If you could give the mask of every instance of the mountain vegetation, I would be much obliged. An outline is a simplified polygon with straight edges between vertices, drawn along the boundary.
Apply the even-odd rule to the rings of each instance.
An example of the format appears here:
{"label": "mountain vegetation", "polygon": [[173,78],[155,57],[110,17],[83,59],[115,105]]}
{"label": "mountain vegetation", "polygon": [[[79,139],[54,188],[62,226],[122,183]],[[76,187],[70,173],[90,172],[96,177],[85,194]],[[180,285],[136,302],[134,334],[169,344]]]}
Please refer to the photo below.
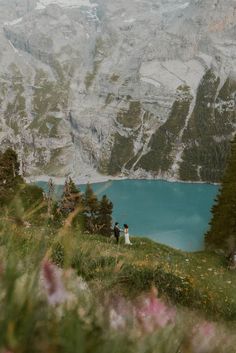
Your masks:
{"label": "mountain vegetation", "polygon": [[[43,219],[53,225],[58,227],[63,226],[67,219],[72,217],[74,224],[80,224],[84,231],[93,234],[99,232],[105,236],[110,236],[112,228],[112,212],[113,206],[109,199],[104,195],[100,202],[89,183],[83,195],[80,190],[75,184],[71,178],[66,179],[63,190],[63,194],[59,200],[55,197],[55,188],[51,178],[48,183],[48,191],[45,195],[42,189],[35,185],[26,184],[22,177],[19,174],[19,164],[16,152],[9,147],[5,152],[0,154],[0,205],[3,211],[11,212],[13,217],[18,217],[21,222],[36,222]],[[31,211],[32,205],[38,207],[33,207],[35,211]]]}
{"label": "mountain vegetation", "polygon": [[224,175],[219,193],[217,197],[216,202],[212,209],[212,219],[210,225],[210,229],[206,235],[206,243],[208,247],[213,248],[223,249],[230,253],[236,251],[236,136],[231,144],[231,153],[226,170]]}
{"label": "mountain vegetation", "polygon": [[22,178],[19,175],[19,163],[17,159],[17,154],[11,149],[9,148],[3,153],[0,152],[0,200],[1,204],[7,204],[13,198],[16,191],[19,188],[19,184],[23,182]]}

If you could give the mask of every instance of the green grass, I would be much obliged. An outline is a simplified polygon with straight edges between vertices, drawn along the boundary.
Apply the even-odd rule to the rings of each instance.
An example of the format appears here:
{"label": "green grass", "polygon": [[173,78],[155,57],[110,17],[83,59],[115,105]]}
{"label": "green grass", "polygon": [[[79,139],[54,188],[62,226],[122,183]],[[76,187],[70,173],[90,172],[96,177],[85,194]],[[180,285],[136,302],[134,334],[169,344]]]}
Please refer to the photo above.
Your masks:
{"label": "green grass", "polygon": [[[52,254],[53,260],[59,265],[72,267],[95,289],[100,286],[109,291],[121,294],[129,298],[134,298],[140,293],[147,291],[154,285],[158,288],[159,294],[173,303],[190,309],[199,311],[201,314],[216,320],[236,321],[236,272],[228,270],[226,261],[224,256],[209,252],[186,253],[152,241],[146,238],[132,237],[132,246],[125,245],[122,236],[118,246],[113,239],[97,235],[82,234],[80,230],[56,230],[49,225],[39,226],[37,221],[37,227],[32,224],[28,230],[18,226],[14,230],[14,234],[20,235],[22,243],[27,243],[27,249],[35,248],[35,239],[41,239],[41,247]],[[25,220],[30,222],[35,213],[25,212]],[[30,262],[31,252],[23,255]],[[41,223],[47,220],[41,217]],[[19,251],[20,246],[14,250]],[[41,234],[45,234],[43,240]]]}
{"label": "green grass", "polygon": [[[179,352],[178,347],[182,345],[181,351],[185,353],[196,353],[189,345],[192,336],[188,334],[197,322],[204,320],[204,314],[209,319],[221,321],[220,325],[230,338],[230,345],[233,336],[232,332],[236,321],[225,324],[224,320],[235,320],[234,302],[236,285],[235,273],[226,270],[223,258],[212,253],[184,253],[156,243],[144,238],[132,238],[133,246],[126,246],[122,238],[118,246],[112,238],[83,234],[79,228],[75,229],[67,225],[59,229],[53,228],[45,217],[37,227],[31,220],[31,226],[27,228],[8,221],[2,212],[0,226],[0,308],[1,312],[0,323],[0,350],[14,352],[73,353],[77,352],[92,353],[121,353],[120,347],[126,346],[126,353],[168,353]],[[124,298],[127,304],[138,305],[140,296],[148,296],[149,290],[154,284],[158,289],[159,295],[167,301],[177,303],[178,315],[175,325],[169,325],[163,329],[158,328],[148,333],[142,331],[128,320],[126,330],[112,331],[109,325],[109,311],[115,298]],[[47,298],[41,284],[42,268],[44,262],[52,261],[62,268],[61,279],[69,296],[64,303],[54,306],[47,302]],[[79,279],[81,275],[88,285],[89,291],[82,292],[78,290],[77,284]],[[28,216],[31,209],[27,200],[23,200],[23,204],[27,209]],[[222,352],[214,347],[204,352],[215,353]],[[230,349],[224,346],[224,353],[232,353]],[[197,313],[192,313],[189,309],[197,309]],[[27,219],[34,219],[33,214]],[[58,284],[52,284],[55,289]],[[206,301],[205,294],[210,300]],[[188,307],[187,311],[183,306]]]}
{"label": "green grass", "polygon": [[[153,285],[161,285],[160,292],[176,303],[179,303],[194,309],[200,310],[217,319],[236,320],[236,272],[228,270],[224,256],[220,256],[210,252],[185,253],[154,242],[144,238],[132,238],[133,245],[129,247],[125,246],[121,239],[121,244],[117,246],[113,240],[97,236],[80,235],[78,241],[85,264],[86,270],[81,270],[80,264],[84,263],[78,260],[78,270],[83,272],[83,275],[96,284],[96,281],[103,281],[104,285],[110,288],[115,288],[120,290],[127,295],[136,295],[138,291],[146,290]],[[87,264],[92,264],[90,268]]]}
{"label": "green grass", "polygon": [[57,234],[51,227],[40,228],[32,226],[31,228],[23,231],[17,228],[16,235],[22,234],[20,238],[13,241],[18,245],[14,248],[15,255],[23,258],[28,264],[33,263],[31,256],[39,249],[38,253],[42,258],[49,251],[52,255],[53,260],[59,265],[74,267],[80,276],[81,274],[94,290],[102,285],[103,289],[110,292],[115,292],[130,298],[134,298],[139,294],[148,290],[154,285],[158,288],[159,294],[174,303],[198,311],[214,320],[236,321],[236,273],[227,269],[225,258],[210,252],[185,253],[154,242],[148,239],[136,237],[132,238],[133,246],[128,246],[123,243],[123,238],[118,246],[113,239],[100,236],[80,234],[80,231]]}
{"label": "green grass", "polygon": [[[174,249],[145,238],[132,237],[132,246],[125,246],[123,236],[117,246],[113,238],[109,238],[98,235],[83,234],[82,229],[66,226],[59,229],[54,227],[47,215],[47,204],[43,197],[42,191],[38,187],[23,185],[8,207],[1,210],[0,229],[0,242],[8,244],[7,239],[15,239],[19,244],[23,243],[23,251],[26,243],[30,253],[22,254],[24,260],[31,262],[31,251],[40,238],[40,244],[45,250],[45,255],[48,251],[52,259],[60,266],[72,267],[95,288],[102,283],[102,287],[133,299],[140,293],[150,290],[153,285],[158,288],[159,294],[175,304],[196,310],[216,320],[236,321],[236,272],[228,270],[225,256],[208,251],[189,253]],[[21,249],[20,245],[14,248],[12,252],[18,254]]]}

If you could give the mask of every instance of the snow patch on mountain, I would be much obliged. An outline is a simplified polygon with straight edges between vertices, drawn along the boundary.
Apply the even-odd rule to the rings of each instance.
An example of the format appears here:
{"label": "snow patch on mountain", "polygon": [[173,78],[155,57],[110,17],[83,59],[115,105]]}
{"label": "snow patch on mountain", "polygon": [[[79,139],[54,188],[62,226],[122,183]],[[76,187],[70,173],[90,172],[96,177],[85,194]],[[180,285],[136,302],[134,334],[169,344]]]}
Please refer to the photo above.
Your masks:
{"label": "snow patch on mountain", "polygon": [[19,18],[9,22],[5,22],[4,25],[9,26],[13,26],[18,24],[21,23],[23,18],[21,17]]}
{"label": "snow patch on mountain", "polygon": [[133,23],[137,20],[135,18],[132,18],[124,20],[125,23]]}
{"label": "snow patch on mountain", "polygon": [[94,3],[90,3],[90,1],[88,0],[38,0],[36,9],[40,10],[45,8],[46,7],[51,4],[55,4],[66,8],[78,8],[83,6],[86,7],[95,7],[98,5]]}
{"label": "snow patch on mountain", "polygon": [[156,87],[160,87],[161,85],[159,82],[152,78],[145,77],[141,77],[141,81],[148,83]]}
{"label": "snow patch on mountain", "polygon": [[179,1],[174,3],[172,2],[168,2],[164,3],[162,8],[161,9],[162,12],[165,13],[176,12],[174,11],[182,10],[186,9],[191,4],[188,2],[184,2],[184,4],[182,0]]}

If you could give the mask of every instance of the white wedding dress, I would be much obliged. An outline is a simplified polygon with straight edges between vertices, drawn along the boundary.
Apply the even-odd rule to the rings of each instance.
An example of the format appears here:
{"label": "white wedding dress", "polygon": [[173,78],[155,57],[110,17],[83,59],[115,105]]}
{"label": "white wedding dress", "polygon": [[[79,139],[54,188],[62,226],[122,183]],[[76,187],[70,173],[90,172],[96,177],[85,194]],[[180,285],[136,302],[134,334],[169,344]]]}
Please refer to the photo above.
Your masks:
{"label": "white wedding dress", "polygon": [[131,241],[130,243],[129,234],[129,230],[128,229],[124,229],[125,244],[128,245],[132,245]]}

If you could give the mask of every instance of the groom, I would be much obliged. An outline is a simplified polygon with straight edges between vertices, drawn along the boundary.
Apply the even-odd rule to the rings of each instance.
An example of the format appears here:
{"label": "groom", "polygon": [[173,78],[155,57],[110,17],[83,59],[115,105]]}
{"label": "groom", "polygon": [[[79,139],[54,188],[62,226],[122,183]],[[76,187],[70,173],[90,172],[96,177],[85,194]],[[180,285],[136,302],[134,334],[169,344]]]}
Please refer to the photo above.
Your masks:
{"label": "groom", "polygon": [[119,243],[119,239],[121,230],[119,227],[119,223],[117,222],[116,221],[113,231],[114,231],[114,235],[116,239],[117,245]]}

